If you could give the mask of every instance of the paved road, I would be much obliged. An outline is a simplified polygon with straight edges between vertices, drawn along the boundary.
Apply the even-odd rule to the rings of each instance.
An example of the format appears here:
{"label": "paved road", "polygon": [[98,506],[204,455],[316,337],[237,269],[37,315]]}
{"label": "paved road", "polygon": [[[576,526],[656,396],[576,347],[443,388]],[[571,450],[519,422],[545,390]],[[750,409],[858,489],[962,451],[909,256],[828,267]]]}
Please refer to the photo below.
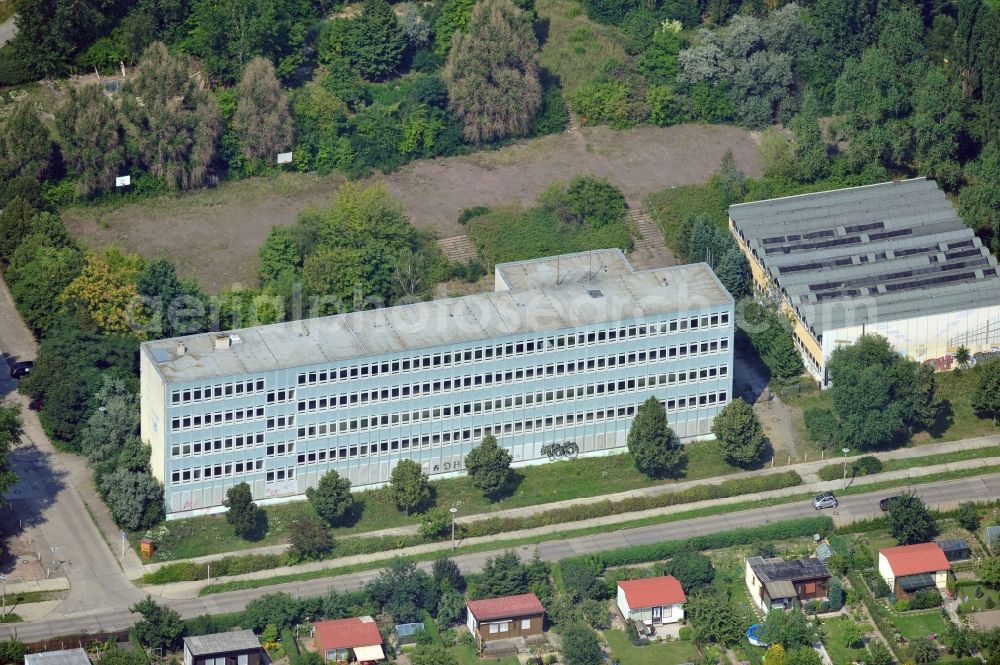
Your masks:
{"label": "paved road", "polygon": [[6,21],[0,24],[0,48],[9,41],[13,39],[17,32],[17,28],[15,22],[15,18],[13,16]]}
{"label": "paved road", "polygon": [[[714,533],[740,527],[757,526],[817,514],[808,503],[755,509],[717,516],[542,543],[536,546],[542,559],[548,561],[632,545],[646,544]],[[342,591],[359,589],[380,571],[374,570],[324,579],[282,584],[259,589],[238,591],[185,600],[167,602],[185,617],[242,610],[249,601],[266,593],[285,592],[299,597],[322,595],[331,589]],[[120,599],[82,614],[0,627],[0,637],[6,637],[16,631],[20,639],[28,641],[83,632],[111,631],[126,628],[135,619],[122,609],[127,604]],[[914,488],[930,507],[949,509],[964,500],[995,500],[1000,494],[1000,473],[987,476],[921,485]],[[839,524],[880,514],[877,501],[902,490],[894,489],[844,498],[838,511],[827,511]],[[485,560],[497,551],[459,556],[455,559],[463,572],[479,571]],[[530,557],[536,547],[529,545],[518,550],[523,557]]]}
{"label": "paved road", "polygon": [[[5,533],[16,532],[17,519],[26,525],[22,536],[31,538],[32,546],[40,555],[43,566],[56,568],[54,574],[68,577],[71,587],[68,597],[55,611],[74,616],[90,612],[100,612],[102,607],[129,604],[142,597],[142,593],[128,582],[116,557],[95,524],[91,514],[108,528],[114,529],[104,505],[97,497],[92,486],[91,474],[82,457],[57,453],[40,426],[36,412],[23,408],[25,435],[10,457],[20,482],[8,493],[10,507],[3,510],[1,527]],[[4,360],[11,362],[35,357],[36,347],[35,341],[18,316],[6,284],[0,278],[0,349]],[[27,400],[16,392],[16,383],[9,376],[6,364],[0,361],[0,399],[9,398],[27,407]],[[129,551],[126,561],[137,560],[133,552]],[[59,548],[53,557],[50,546]]]}

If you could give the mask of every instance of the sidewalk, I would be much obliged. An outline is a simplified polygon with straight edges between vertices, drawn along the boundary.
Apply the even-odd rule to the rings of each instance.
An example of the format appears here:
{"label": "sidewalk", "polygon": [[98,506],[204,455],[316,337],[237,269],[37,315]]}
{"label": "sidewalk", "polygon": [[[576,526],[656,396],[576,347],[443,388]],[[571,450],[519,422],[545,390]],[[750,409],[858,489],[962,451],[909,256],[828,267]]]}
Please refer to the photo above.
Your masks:
{"label": "sidewalk", "polygon": [[[664,484],[593,497],[587,497],[457,517],[455,523],[462,524],[487,519],[529,517],[537,513],[607,500],[615,502],[634,497],[653,497],[707,484],[715,484],[727,480],[750,478],[789,471],[798,472],[803,481],[803,485],[776,491],[778,497],[789,490],[804,491],[813,484],[820,482],[817,472],[826,465],[843,463],[844,457],[817,460],[735,473],[698,480]],[[924,445],[875,454],[882,460],[913,458],[1000,445],[1000,434],[984,437]],[[126,572],[130,579],[135,580],[168,564],[184,561],[207,563],[236,554],[280,554],[289,549],[287,543],[167,562],[144,564],[137,568],[129,567]],[[970,460],[965,462],[933,467],[919,467],[889,474],[879,474],[879,480],[912,477],[933,473],[930,469],[968,468],[982,464],[984,460]],[[374,537],[418,534],[420,524],[415,524],[343,536],[348,539],[354,536]],[[715,499],[712,503],[738,503],[759,496],[765,498],[773,493],[766,492],[759,495],[743,495],[726,499]],[[649,511],[638,511],[610,517],[613,522],[635,519]],[[656,510],[682,512],[703,504],[689,503]],[[566,528],[591,522],[587,520],[557,526],[556,528]],[[971,466],[953,466],[956,464],[970,464]],[[670,512],[658,512],[655,514],[670,514]],[[548,532],[553,527],[545,527]]]}
{"label": "sidewalk", "polygon": [[[842,480],[813,482],[794,487],[721,499],[697,502],[633,512],[622,515],[612,515],[555,525],[466,539],[459,542],[459,546],[472,546],[554,534],[564,530],[574,530],[619,525],[624,522],[687,512],[711,506],[740,504],[807,493],[811,494],[823,491],[837,491],[843,488]],[[213,578],[210,582],[265,579],[278,576],[338,568],[376,561],[385,561],[395,557],[444,553],[452,548],[449,540],[378,553],[358,555],[277,568],[223,578]],[[920,477],[927,474],[1000,464],[1000,457],[991,457],[885,473],[858,479],[850,484],[866,485],[885,481]],[[174,583],[142,588],[153,595],[171,599],[194,598],[210,580]]]}

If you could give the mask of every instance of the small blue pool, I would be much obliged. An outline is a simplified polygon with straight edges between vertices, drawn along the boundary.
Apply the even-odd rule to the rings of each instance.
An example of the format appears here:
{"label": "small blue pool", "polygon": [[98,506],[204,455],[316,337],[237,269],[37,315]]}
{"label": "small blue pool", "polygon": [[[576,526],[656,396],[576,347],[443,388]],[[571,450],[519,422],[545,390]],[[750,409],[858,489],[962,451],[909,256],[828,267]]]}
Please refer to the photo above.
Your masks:
{"label": "small blue pool", "polygon": [[747,629],[746,634],[749,641],[752,645],[760,647],[765,647],[769,645],[761,638],[765,624],[753,624]]}

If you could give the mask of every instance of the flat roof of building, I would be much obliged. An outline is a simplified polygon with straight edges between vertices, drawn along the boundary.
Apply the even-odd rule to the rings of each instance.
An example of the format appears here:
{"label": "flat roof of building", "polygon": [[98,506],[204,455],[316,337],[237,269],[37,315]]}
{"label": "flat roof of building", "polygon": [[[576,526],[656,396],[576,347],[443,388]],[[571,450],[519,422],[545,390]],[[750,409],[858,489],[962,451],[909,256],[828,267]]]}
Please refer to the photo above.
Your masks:
{"label": "flat roof of building", "polygon": [[26,665],[92,665],[84,649],[80,648],[74,648],[72,649],[42,652],[25,654],[24,659]]}
{"label": "flat roof of building", "polygon": [[609,277],[627,275],[635,272],[631,264],[619,248],[594,250],[543,258],[499,264],[494,267],[497,279],[496,290],[522,290],[546,286],[553,287],[571,283],[595,283]]}
{"label": "flat roof of building", "polygon": [[608,276],[596,284],[578,282],[520,290],[491,292],[242,329],[220,333],[205,333],[142,343],[142,348],[167,383],[177,383],[417,350],[523,334],[539,333],[677,312],[697,311],[734,303],[732,298],[706,263],[700,263]]}
{"label": "flat roof of building", "polygon": [[995,258],[966,225],[934,181],[916,178],[907,180],[781,198],[730,206],[729,215],[737,232],[771,276],[774,286],[781,290],[817,338],[827,330],[963,310],[1000,303],[1000,276]]}
{"label": "flat roof of building", "polygon": [[255,650],[261,648],[260,642],[252,630],[247,629],[196,636],[185,637],[183,641],[188,650],[195,656],[204,655],[220,654],[230,652]]}

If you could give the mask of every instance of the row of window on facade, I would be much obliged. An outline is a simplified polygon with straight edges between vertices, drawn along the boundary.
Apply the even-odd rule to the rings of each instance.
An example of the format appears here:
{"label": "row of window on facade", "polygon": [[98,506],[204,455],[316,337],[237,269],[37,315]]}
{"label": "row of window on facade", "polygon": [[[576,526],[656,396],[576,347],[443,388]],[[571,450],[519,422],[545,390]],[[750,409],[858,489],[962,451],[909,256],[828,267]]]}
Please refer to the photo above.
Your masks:
{"label": "row of window on facade", "polygon": [[262,393],[265,389],[265,382],[263,378],[251,379],[212,385],[199,388],[192,388],[181,390],[172,390],[171,395],[171,404],[174,405],[237,397]]}
{"label": "row of window on facade", "polygon": [[[630,418],[635,415],[638,405],[630,405],[616,408],[504,423],[490,427],[480,427],[438,433],[375,443],[340,447],[299,453],[296,460],[297,466],[308,465],[397,453],[422,448],[431,448],[438,445],[481,441],[484,436],[491,434],[496,436],[515,435],[530,432]],[[726,403],[728,393],[721,391],[687,398],[693,409],[695,405],[710,406]],[[225,469],[238,468],[240,463],[230,464],[207,466],[203,468],[223,469],[226,476],[231,474]],[[263,469],[263,460],[257,460],[257,472]],[[173,471],[172,480],[179,474],[191,470]],[[289,453],[294,450],[289,443]],[[663,404],[669,406],[669,400]]]}
{"label": "row of window on facade", "polygon": [[[607,421],[634,416],[637,405],[625,407],[563,415],[524,421],[510,422],[493,427],[472,428],[372,443],[299,453],[296,462],[300,466],[395,453],[422,448],[430,448],[444,444],[478,442],[487,434],[502,436]],[[698,402],[706,406],[725,403],[726,392],[698,396]],[[294,445],[288,442],[286,451],[289,455],[294,451]]]}
{"label": "row of window on facade", "polygon": [[[258,459],[241,462],[227,463],[173,471],[171,475],[171,484],[176,485],[211,480],[215,478],[232,477],[258,473],[264,469],[263,460]],[[295,467],[269,469],[265,474],[265,483],[278,482],[295,479]]]}
{"label": "row of window on facade", "polygon": [[[528,408],[540,405],[592,398],[605,395],[649,390],[654,387],[667,385],[668,373],[622,380],[597,383],[561,389],[482,400],[460,404],[358,418],[347,419],[297,427],[297,439],[306,439],[351,432],[368,431],[384,427],[403,426],[413,423],[437,421],[441,419]],[[667,399],[665,403],[668,412],[675,412],[708,404],[708,396],[715,393],[706,393],[699,395]]]}
{"label": "row of window on facade", "polygon": [[446,352],[410,358],[300,373],[297,378],[298,385],[312,385],[443,367],[461,364],[494,360],[546,351],[557,350],[579,346],[611,342],[624,339],[676,332],[729,326],[729,313],[723,313],[706,316],[677,319],[663,322],[628,326],[614,329],[539,338],[525,341],[472,348],[454,352]]}
{"label": "row of window on facade", "polygon": [[[313,412],[430,395],[445,394],[468,388],[488,387],[532,380],[538,378],[570,375],[587,371],[608,369],[624,365],[636,366],[660,360],[670,347],[583,360],[576,362],[559,363],[521,369],[397,386],[382,389],[326,396],[297,401],[297,413]],[[669,384],[681,384],[699,379],[698,370],[670,372]],[[728,349],[728,338],[705,343],[709,354]],[[715,370],[701,369],[700,379],[715,378]],[[726,367],[722,366],[720,375],[725,377]]]}
{"label": "row of window on facade", "polygon": [[[508,621],[489,622],[489,634],[497,634],[509,632],[512,621],[508,619]],[[521,626],[521,630],[531,630],[531,619],[520,619]]]}
{"label": "row of window on facade", "polygon": [[[661,348],[638,353],[622,354],[628,364],[646,363],[665,359],[669,360],[728,351],[729,345],[728,338]],[[171,421],[172,432],[219,425],[224,425],[264,418],[264,407],[249,408],[186,416],[173,417]],[[367,402],[373,395],[381,397],[384,393],[384,399],[392,400],[392,390],[405,389],[408,394],[412,391],[413,386],[404,386],[380,391],[367,391],[339,396],[337,405],[333,404],[328,400],[326,408],[335,408],[340,405],[345,406],[353,406],[362,403],[361,399],[364,395]],[[272,430],[293,427],[294,416],[280,416],[268,419],[267,429]],[[471,387],[482,386],[486,376],[493,377],[493,373],[474,377],[464,377]],[[443,386],[445,381],[425,384],[430,387],[438,383]],[[616,362],[621,361],[621,357],[615,356]]]}
{"label": "row of window on facade", "polygon": [[[225,452],[252,447],[256,444],[261,447],[264,443],[264,433],[234,436],[180,444],[171,445],[171,457],[185,457],[195,455]],[[285,455],[294,453],[294,442],[268,444],[265,449],[265,455],[269,457]]]}

